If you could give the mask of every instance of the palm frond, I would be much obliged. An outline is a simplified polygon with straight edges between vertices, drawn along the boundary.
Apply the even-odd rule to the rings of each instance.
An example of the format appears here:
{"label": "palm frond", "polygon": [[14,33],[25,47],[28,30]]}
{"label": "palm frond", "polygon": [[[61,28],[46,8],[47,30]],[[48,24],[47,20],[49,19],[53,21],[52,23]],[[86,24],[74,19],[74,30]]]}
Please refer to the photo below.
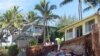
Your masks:
{"label": "palm frond", "polygon": [[73,1],[74,0],[63,0],[65,1],[61,2],[60,6],[64,5]]}
{"label": "palm frond", "polygon": [[43,14],[44,12],[43,7],[42,9],[41,5],[36,5],[35,8],[35,10],[39,10],[38,11]]}
{"label": "palm frond", "polygon": [[96,3],[91,3],[88,7],[83,10],[83,12],[87,11],[98,6],[97,5]]}
{"label": "palm frond", "polygon": [[49,9],[49,11],[56,9],[58,7],[55,5],[51,5]]}
{"label": "palm frond", "polygon": [[37,24],[42,24],[43,20],[43,17],[37,16],[36,18],[38,19],[35,21],[35,25],[36,24],[39,25]]}
{"label": "palm frond", "polygon": [[[23,24],[23,19],[24,19],[22,14],[20,13],[18,9],[19,7],[14,6],[14,7],[4,13],[2,17],[2,20],[1,19],[0,21],[2,21],[2,27],[2,28],[15,27],[17,28],[22,26]],[[0,24],[1,24],[1,23],[0,22]],[[15,23],[16,23],[16,24],[15,25]],[[10,28],[9,29],[10,31]]]}
{"label": "palm frond", "polygon": [[86,11],[92,8],[94,8],[98,6],[100,6],[100,0],[85,0],[85,3],[90,5],[88,7],[83,10]]}
{"label": "palm frond", "polygon": [[100,8],[98,8],[98,11],[100,11]]}
{"label": "palm frond", "polygon": [[85,12],[91,9],[91,6],[89,6],[82,11]]}
{"label": "palm frond", "polygon": [[27,18],[29,23],[30,23],[36,20],[37,18],[36,17],[36,13],[32,12],[34,11],[29,11]]}
{"label": "palm frond", "polygon": [[49,8],[49,3],[51,2],[47,2],[45,5],[45,10],[46,12]]}
{"label": "palm frond", "polygon": [[48,18],[53,19],[58,19],[56,18],[60,19],[61,18],[57,15],[52,15],[54,14],[48,16],[50,17]]}
{"label": "palm frond", "polygon": [[[42,18],[43,16],[42,20],[45,19],[48,21],[49,20],[59,18],[59,16],[54,14],[52,14],[52,10],[56,9],[57,8],[56,5],[50,5],[49,2],[42,1],[40,4],[36,5],[35,9],[37,9],[40,13],[41,11]],[[45,15],[45,16],[44,17],[44,15]],[[40,17],[40,19],[41,19],[41,18]]]}

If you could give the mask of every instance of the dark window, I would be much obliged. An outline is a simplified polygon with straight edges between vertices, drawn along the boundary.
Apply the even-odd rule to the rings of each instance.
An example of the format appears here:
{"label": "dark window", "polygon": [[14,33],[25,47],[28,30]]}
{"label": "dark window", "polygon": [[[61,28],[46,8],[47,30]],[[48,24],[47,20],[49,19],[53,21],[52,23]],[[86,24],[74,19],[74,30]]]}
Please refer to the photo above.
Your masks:
{"label": "dark window", "polygon": [[80,26],[76,28],[76,37],[79,37],[83,35],[82,28],[82,26]]}

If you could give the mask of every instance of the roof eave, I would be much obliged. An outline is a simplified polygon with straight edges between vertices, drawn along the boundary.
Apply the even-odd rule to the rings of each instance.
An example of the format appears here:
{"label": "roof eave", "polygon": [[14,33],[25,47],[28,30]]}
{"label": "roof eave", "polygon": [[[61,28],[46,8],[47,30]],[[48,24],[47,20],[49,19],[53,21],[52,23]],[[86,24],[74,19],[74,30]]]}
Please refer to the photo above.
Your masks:
{"label": "roof eave", "polygon": [[88,18],[89,18],[96,15],[100,15],[100,14],[96,13],[91,16],[87,17],[84,19],[80,21],[78,21],[70,25],[64,27],[58,30],[58,32],[65,32],[66,28],[72,25],[80,22],[87,19]]}

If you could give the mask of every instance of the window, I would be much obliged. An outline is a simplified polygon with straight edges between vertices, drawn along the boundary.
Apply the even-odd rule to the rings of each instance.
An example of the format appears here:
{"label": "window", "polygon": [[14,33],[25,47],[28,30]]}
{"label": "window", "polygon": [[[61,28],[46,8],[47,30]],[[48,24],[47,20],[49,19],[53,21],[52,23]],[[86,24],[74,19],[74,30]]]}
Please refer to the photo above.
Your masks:
{"label": "window", "polygon": [[92,30],[92,26],[95,22],[95,20],[90,20],[92,21],[88,21],[86,24],[86,28],[85,32],[87,33],[91,31]]}
{"label": "window", "polygon": [[82,26],[80,26],[76,28],[76,37],[79,37],[83,35],[82,29],[83,31]]}
{"label": "window", "polygon": [[71,29],[70,28],[67,32],[67,38],[69,39],[73,38],[73,30]]}

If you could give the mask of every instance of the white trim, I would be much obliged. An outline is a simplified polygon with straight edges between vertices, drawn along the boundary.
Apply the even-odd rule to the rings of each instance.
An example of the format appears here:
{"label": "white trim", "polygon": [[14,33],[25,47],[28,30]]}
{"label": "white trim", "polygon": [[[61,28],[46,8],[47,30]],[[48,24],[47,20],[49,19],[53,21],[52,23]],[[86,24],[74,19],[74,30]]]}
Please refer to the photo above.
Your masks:
{"label": "white trim", "polygon": [[76,35],[75,28],[74,26],[73,31],[73,38],[77,37],[76,36],[75,33]]}
{"label": "white trim", "polygon": [[98,23],[98,19],[97,18],[93,18],[95,19],[95,23]]}
{"label": "white trim", "polygon": [[85,28],[86,24],[85,22],[82,26],[83,27],[82,31],[84,36],[86,34],[85,30],[86,32],[86,26]]}
{"label": "white trim", "polygon": [[65,29],[65,42],[67,39],[67,31]]}

